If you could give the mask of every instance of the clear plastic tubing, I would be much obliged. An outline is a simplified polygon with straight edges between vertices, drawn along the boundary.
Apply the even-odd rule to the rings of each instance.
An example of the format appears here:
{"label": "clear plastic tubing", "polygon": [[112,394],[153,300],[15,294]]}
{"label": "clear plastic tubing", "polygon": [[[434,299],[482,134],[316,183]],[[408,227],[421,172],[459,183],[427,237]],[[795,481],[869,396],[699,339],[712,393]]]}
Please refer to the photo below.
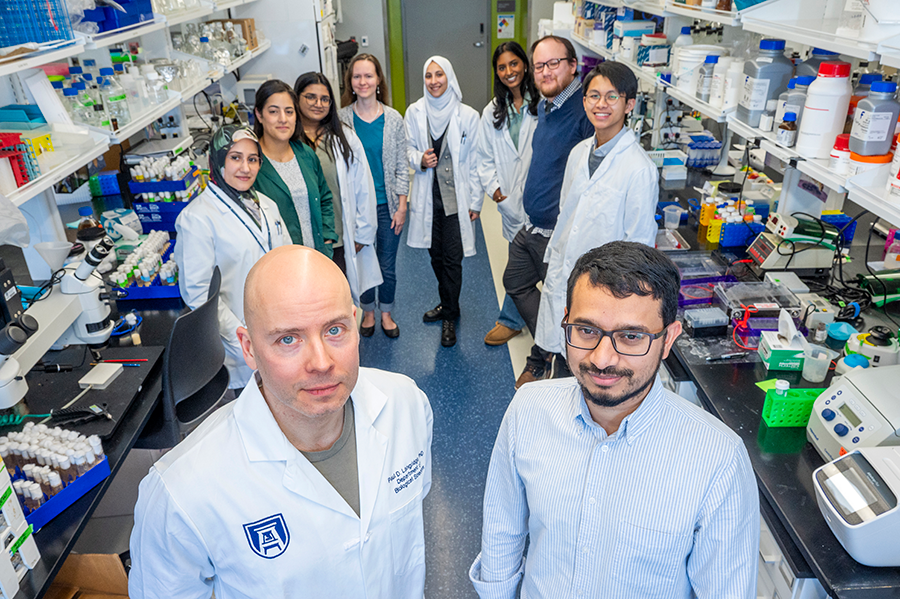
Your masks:
{"label": "clear plastic tubing", "polygon": [[819,75],[809,88],[803,115],[798,134],[796,148],[801,155],[808,158],[824,159],[829,157],[837,136],[842,133],[852,92],[850,84],[850,64],[843,62],[824,62],[820,67]]}

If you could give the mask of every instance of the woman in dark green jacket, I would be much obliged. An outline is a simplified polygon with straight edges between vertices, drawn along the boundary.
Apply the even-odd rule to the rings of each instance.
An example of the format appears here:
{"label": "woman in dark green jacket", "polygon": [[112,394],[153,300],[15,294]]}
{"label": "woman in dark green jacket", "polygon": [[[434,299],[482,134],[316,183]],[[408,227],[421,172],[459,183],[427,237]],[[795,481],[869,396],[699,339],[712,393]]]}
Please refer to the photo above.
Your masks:
{"label": "woman in dark green jacket", "polygon": [[277,205],[294,243],[314,248],[330,258],[333,254],[332,244],[338,239],[335,230],[332,196],[316,153],[302,142],[298,111],[298,100],[291,87],[279,80],[269,80],[259,87],[255,101],[255,129],[263,152],[262,163],[254,185],[255,189],[272,199]]}

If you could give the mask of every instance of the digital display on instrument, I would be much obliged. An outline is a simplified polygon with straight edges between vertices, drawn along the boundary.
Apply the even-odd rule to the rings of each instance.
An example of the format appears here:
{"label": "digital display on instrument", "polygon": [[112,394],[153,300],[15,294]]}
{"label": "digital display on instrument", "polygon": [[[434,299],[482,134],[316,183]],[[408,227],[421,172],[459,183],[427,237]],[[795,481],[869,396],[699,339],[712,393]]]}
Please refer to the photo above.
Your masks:
{"label": "digital display on instrument", "polygon": [[852,411],[846,403],[839,408],[839,410],[849,422],[852,428],[858,427],[861,423],[861,421],[857,415]]}

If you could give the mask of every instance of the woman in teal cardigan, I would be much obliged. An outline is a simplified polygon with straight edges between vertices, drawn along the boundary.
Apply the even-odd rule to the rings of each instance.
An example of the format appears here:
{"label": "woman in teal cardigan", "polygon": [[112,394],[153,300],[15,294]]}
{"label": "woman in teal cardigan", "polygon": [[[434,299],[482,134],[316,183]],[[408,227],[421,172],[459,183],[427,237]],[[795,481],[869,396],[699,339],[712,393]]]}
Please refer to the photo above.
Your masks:
{"label": "woman in teal cardigan", "polygon": [[332,196],[316,153],[301,141],[297,98],[290,86],[280,80],[269,80],[257,90],[255,102],[255,132],[259,138],[263,153],[261,166],[253,188],[272,199],[277,204],[293,243],[313,247],[330,258],[333,254],[332,244],[338,239],[335,230]]}

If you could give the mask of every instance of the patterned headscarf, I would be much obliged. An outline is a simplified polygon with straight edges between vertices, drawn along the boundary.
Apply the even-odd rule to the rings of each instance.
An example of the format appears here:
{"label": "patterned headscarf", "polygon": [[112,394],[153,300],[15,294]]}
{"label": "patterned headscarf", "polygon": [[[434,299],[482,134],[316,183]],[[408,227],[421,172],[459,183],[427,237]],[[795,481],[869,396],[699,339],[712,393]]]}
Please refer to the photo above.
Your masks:
{"label": "patterned headscarf", "polygon": [[227,195],[241,206],[244,200],[258,202],[256,193],[253,189],[243,192],[239,191],[226,183],[224,177],[224,168],[227,154],[236,142],[246,139],[251,140],[256,144],[260,160],[262,159],[262,151],[258,139],[253,130],[246,126],[238,125],[223,125],[214,132],[210,145],[209,165],[210,177],[213,183]]}

